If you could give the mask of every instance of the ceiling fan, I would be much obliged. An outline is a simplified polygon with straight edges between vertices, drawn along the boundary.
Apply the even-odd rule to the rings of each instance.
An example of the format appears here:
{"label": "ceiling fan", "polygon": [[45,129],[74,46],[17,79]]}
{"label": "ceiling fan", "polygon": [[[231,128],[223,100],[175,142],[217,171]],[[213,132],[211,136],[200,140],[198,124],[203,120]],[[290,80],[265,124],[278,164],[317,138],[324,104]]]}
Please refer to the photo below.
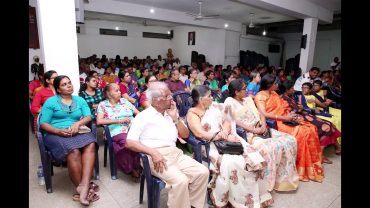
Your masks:
{"label": "ceiling fan", "polygon": [[198,14],[192,13],[187,12],[186,14],[195,18],[193,19],[195,20],[210,19],[219,17],[221,15],[203,15],[202,12],[202,1],[198,1],[199,7],[199,12]]}

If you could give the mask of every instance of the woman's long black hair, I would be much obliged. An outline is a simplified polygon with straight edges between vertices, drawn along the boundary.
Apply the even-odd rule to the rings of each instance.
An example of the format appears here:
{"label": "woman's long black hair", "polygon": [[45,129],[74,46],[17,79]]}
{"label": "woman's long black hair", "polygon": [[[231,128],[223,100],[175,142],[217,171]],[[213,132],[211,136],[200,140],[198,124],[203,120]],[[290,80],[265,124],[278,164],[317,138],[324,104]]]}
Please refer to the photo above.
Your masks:
{"label": "woman's long black hair", "polygon": [[204,85],[198,85],[194,87],[191,92],[191,96],[193,104],[192,105],[194,108],[197,104],[198,105],[200,97],[204,97],[207,93],[208,91],[209,93],[210,89],[208,86]]}

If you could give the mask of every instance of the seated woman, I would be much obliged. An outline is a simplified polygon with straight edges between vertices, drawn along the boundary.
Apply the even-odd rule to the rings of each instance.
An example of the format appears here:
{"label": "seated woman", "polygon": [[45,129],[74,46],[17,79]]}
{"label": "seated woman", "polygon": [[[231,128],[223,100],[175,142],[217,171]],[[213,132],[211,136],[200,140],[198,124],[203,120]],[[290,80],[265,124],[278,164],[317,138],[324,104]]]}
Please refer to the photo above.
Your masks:
{"label": "seated woman", "polygon": [[87,103],[91,111],[91,116],[94,121],[95,119],[96,113],[96,109],[99,103],[104,99],[101,89],[97,88],[97,82],[96,78],[91,76],[92,77],[87,77],[85,80],[85,82],[81,87],[79,92],[79,96],[83,98]]}
{"label": "seated woman", "polygon": [[131,77],[129,72],[121,71],[118,76],[120,80],[119,87],[120,87],[121,95],[124,98],[130,102],[136,107],[138,107],[139,98],[140,94],[131,81]]}
{"label": "seated woman", "polygon": [[114,83],[117,77],[118,76],[114,74],[112,69],[109,65],[105,70],[103,77],[102,75],[102,80],[104,80],[107,84]]}
{"label": "seated woman", "polygon": [[253,81],[249,82],[249,83],[247,87],[247,95],[252,97],[253,99],[255,95],[256,95],[260,88],[260,84],[261,78],[260,73],[257,71],[252,71],[250,75],[250,79]]}
{"label": "seated woman", "polygon": [[223,78],[225,81],[226,82],[225,85],[222,86],[221,91],[222,93],[228,90],[228,87],[231,82],[231,81],[235,80],[235,79],[234,75],[230,72],[226,72],[223,74]]}
{"label": "seated woman", "polygon": [[[265,180],[263,180],[263,173],[266,167],[266,163],[257,150],[256,150],[243,139],[237,135],[236,131],[231,122],[229,113],[230,107],[225,108],[223,104],[212,104],[212,99],[211,92],[208,86],[201,85],[195,87],[191,93],[194,108],[189,109],[187,116],[188,125],[193,134],[197,137],[210,142],[210,150],[209,155],[211,163],[210,167],[213,172],[212,181],[208,184],[211,191],[211,198],[214,204],[218,207],[222,207],[230,204],[235,207],[267,207],[273,202],[272,197],[267,191],[267,185]],[[241,155],[219,154],[216,147],[212,141],[218,140],[225,140],[233,142],[240,142],[245,152]],[[261,160],[255,160],[252,155],[254,155]]]}
{"label": "seated woman", "polygon": [[309,122],[305,121],[303,117],[293,112],[290,107],[288,102],[281,98],[275,91],[278,87],[275,75],[267,74],[261,78],[261,91],[257,93],[254,99],[259,112],[267,118],[275,119],[277,123],[277,130],[283,132],[290,134],[296,138],[298,147],[296,164],[300,180],[305,181],[314,180],[312,181],[322,182],[324,175],[322,165],[321,148],[316,126]]}
{"label": "seated woman", "polygon": [[145,84],[145,78],[149,76],[149,69],[143,68],[141,68],[141,71],[140,69],[142,77],[138,80],[138,84],[140,89],[143,89]]}
{"label": "seated woman", "polygon": [[210,89],[218,92],[220,91],[218,84],[218,82],[215,78],[214,76],[214,72],[211,70],[209,70],[205,73],[206,79],[203,84],[204,85],[208,86]]}
{"label": "seated woman", "polygon": [[[332,101],[328,100],[322,102],[313,95],[312,96],[311,91],[313,86],[311,83],[307,82],[307,83],[302,84],[302,92],[303,96],[300,96],[300,101],[304,108],[314,109],[316,114],[318,118],[329,121],[335,125],[340,131],[341,129],[341,113],[330,114],[331,116],[332,117],[324,116],[322,112],[323,108],[328,108],[331,102]],[[335,109],[339,111],[341,110]]]}
{"label": "seated woman", "polygon": [[191,69],[189,72],[189,80],[188,78],[185,82],[186,90],[190,92],[195,86],[200,85],[201,85],[200,81],[197,79],[198,75],[198,71],[195,69]]}
{"label": "seated woman", "polygon": [[[298,114],[302,115],[305,121],[309,122],[316,126],[318,133],[322,150],[329,145],[334,144],[336,148],[336,154],[340,154],[341,150],[340,146],[337,142],[338,138],[341,136],[341,132],[331,122],[321,119],[314,115],[312,115],[308,112],[303,110],[303,106],[301,104],[297,103],[293,96],[294,94],[294,82],[289,80],[283,82],[282,86],[279,86],[280,92],[284,94],[280,96],[289,103],[291,109]],[[323,162],[331,164],[333,162],[328,159],[322,155],[323,159]]]}
{"label": "seated woman", "polygon": [[40,122],[41,129],[45,131],[44,142],[46,147],[50,150],[53,160],[60,162],[66,159],[69,174],[72,181],[75,186],[78,193],[74,195],[74,198],[79,195],[80,204],[88,205],[92,202],[98,200],[99,196],[95,193],[90,181],[93,171],[95,159],[96,137],[92,132],[84,133],[79,133],[79,128],[91,122],[91,115],[90,110],[85,100],[78,96],[72,95],[73,91],[73,86],[69,77],[62,75],[55,78],[53,84],[56,91],[57,95],[49,98],[42,107]]}
{"label": "seated woman", "polygon": [[146,91],[148,88],[151,82],[153,82],[157,81],[156,77],[153,75],[151,76],[147,76],[145,79],[145,84],[143,90],[144,90],[140,95],[139,101],[140,107],[140,108],[145,109],[149,107],[150,105],[149,101],[147,99],[146,95]]}
{"label": "seated woman", "polygon": [[116,160],[116,165],[118,169],[127,174],[131,174],[135,181],[139,181],[140,173],[140,166],[139,157],[137,153],[125,148],[126,138],[129,127],[134,114],[137,115],[139,112],[131,103],[124,98],[122,98],[119,86],[115,83],[111,83],[105,87],[105,94],[108,99],[99,103],[97,110],[97,125],[104,125],[108,124],[108,126],[113,142],[113,148]]}
{"label": "seated woman", "polygon": [[44,75],[44,71],[43,69],[39,71],[37,75],[38,77],[38,79],[36,79],[32,80],[29,84],[29,99],[32,100],[34,96],[37,92],[34,92],[41,87],[42,87],[42,83],[44,78],[43,79]]}
{"label": "seated woman", "polygon": [[[252,98],[250,97],[246,97],[246,85],[244,81],[240,79],[238,79],[231,82],[229,86],[229,96],[224,103],[225,106],[231,106],[232,115],[236,122],[236,126],[244,129],[247,133],[247,141],[256,149],[257,149],[267,162],[267,167],[265,170],[264,176],[268,182],[268,191],[272,191],[274,189],[278,191],[289,191],[296,190],[299,183],[299,179],[295,163],[297,151],[297,143],[294,137],[286,133],[283,133],[271,128],[269,130],[266,126],[265,117],[259,113]],[[267,138],[262,136],[266,131],[270,131],[271,135],[268,135]]]}
{"label": "seated woman", "polygon": [[92,76],[95,77],[96,81],[97,79],[97,88],[102,89],[106,86],[106,84],[105,80],[102,79],[96,71],[92,70],[90,71],[88,76]]}

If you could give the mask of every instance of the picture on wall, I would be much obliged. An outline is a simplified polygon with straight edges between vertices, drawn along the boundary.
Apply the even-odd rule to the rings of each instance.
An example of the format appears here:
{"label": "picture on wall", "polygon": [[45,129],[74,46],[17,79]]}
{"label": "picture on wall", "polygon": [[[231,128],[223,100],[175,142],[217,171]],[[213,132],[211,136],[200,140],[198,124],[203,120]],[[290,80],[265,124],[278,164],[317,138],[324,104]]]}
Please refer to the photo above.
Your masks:
{"label": "picture on wall", "polygon": [[195,45],[195,31],[191,32],[188,32],[188,45]]}

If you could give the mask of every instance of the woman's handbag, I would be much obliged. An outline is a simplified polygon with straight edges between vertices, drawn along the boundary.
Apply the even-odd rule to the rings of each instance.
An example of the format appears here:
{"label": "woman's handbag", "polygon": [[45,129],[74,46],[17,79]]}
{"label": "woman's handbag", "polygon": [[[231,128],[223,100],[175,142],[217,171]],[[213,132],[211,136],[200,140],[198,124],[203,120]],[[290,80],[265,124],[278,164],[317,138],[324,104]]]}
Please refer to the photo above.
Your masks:
{"label": "woman's handbag", "polygon": [[218,141],[214,141],[214,143],[220,155],[221,154],[227,154],[236,155],[240,155],[244,152],[242,144],[239,142],[231,142],[223,140],[216,140]]}

